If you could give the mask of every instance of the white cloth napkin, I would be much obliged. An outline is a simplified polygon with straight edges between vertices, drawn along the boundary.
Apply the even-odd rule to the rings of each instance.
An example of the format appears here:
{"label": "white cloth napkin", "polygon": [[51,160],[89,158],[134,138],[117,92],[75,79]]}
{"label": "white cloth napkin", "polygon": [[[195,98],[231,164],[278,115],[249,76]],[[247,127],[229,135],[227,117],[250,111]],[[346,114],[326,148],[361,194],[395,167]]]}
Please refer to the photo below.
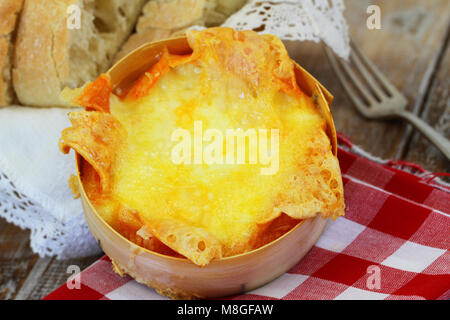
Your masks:
{"label": "white cloth napkin", "polygon": [[80,200],[74,200],[67,182],[71,174],[75,173],[74,154],[64,155],[59,151],[58,142],[62,130],[70,125],[67,115],[70,110],[64,109],[37,109],[22,107],[8,107],[0,109],[0,216],[22,228],[31,230],[31,248],[41,256],[56,256],[62,259],[67,258],[89,256],[101,252],[89,230],[84,219],[82,207]]}
{"label": "white cloth napkin", "polygon": [[[99,253],[99,249],[85,222],[80,200],[74,200],[67,183],[71,174],[75,173],[74,156],[63,155],[59,150],[57,145],[62,130],[70,125],[67,117],[68,109],[35,109],[23,107],[0,108],[0,216],[22,228],[31,230],[31,248],[41,256],[56,256],[61,259],[87,256]],[[263,33],[272,33],[284,40],[315,41],[323,40],[340,56],[346,58],[349,53],[349,45],[347,27],[343,14],[344,8],[343,0],[272,0],[268,1],[258,0],[251,0],[248,4],[226,21],[225,25],[239,30],[246,29],[256,29]]]}

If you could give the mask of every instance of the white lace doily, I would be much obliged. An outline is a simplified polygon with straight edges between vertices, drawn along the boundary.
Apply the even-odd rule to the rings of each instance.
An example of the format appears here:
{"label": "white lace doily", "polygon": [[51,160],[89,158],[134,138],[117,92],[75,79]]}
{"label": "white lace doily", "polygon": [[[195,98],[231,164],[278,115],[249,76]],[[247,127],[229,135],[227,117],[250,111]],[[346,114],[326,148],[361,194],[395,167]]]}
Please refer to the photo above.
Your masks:
{"label": "white lace doily", "polygon": [[[54,109],[33,109],[23,107],[0,109],[0,216],[22,228],[31,230],[30,242],[32,249],[41,256],[56,256],[61,259],[87,256],[99,253],[99,249],[85,222],[80,201],[73,198],[67,184],[68,177],[75,171],[73,157],[64,155],[59,152],[57,145],[62,130],[70,125],[67,116],[68,110]],[[284,1],[280,0],[260,1],[253,0],[225,22],[224,26],[232,27],[239,30],[254,30],[279,36],[282,40],[310,40],[318,42],[322,40],[340,56],[346,58],[349,53],[349,41],[346,22],[343,16],[344,5],[342,0],[298,0]]]}
{"label": "white lace doily", "polygon": [[62,130],[70,125],[67,114],[70,110],[65,109],[36,109],[21,107],[0,108],[0,216],[22,228],[31,230],[30,243],[32,250],[42,256],[56,256],[61,259],[87,256],[101,252],[87,226],[84,217],[80,201],[74,201],[67,182],[71,173],[75,173],[74,156],[63,155],[58,148],[58,141]]}
{"label": "white lace doily", "polygon": [[347,59],[350,52],[348,29],[346,21],[343,14],[345,8],[342,0],[272,0],[268,1],[260,0],[252,0],[239,11],[230,17],[223,25],[238,30],[253,30],[265,34],[273,34],[284,40],[295,40],[302,41],[309,40],[317,42],[323,41],[341,57]]}

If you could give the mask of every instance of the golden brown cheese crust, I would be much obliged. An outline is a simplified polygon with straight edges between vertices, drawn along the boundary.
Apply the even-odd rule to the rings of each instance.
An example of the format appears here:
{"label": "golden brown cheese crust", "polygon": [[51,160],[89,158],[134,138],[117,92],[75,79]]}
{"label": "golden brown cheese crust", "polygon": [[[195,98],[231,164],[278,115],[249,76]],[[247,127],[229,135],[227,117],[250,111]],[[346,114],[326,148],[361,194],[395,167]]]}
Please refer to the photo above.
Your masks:
{"label": "golden brown cheese crust", "polygon": [[145,221],[146,225],[150,230],[153,235],[166,245],[195,263],[196,264],[201,267],[207,265],[212,259],[218,259],[222,257],[222,245],[216,238],[203,228],[199,228],[193,227],[172,219],[166,219],[162,220],[153,220]]}
{"label": "golden brown cheese crust", "polygon": [[274,210],[277,212],[284,212],[293,218],[302,219],[314,218],[319,212],[325,217],[330,217],[335,219],[344,214],[343,186],[338,159],[334,157],[326,157],[330,150],[329,139],[323,132],[309,141],[303,142],[308,145],[308,155],[303,163],[299,164],[298,172],[292,178],[289,182],[291,187],[285,189],[286,191],[278,195]]}
{"label": "golden brown cheese crust", "polygon": [[111,191],[112,183],[111,179],[113,175],[111,171],[114,165],[116,154],[119,150],[122,139],[127,135],[119,122],[111,115],[104,112],[97,112],[79,111],[77,112],[72,112],[68,115],[73,126],[64,130],[59,144],[62,152],[67,154],[71,148],[81,155],[85,160],[89,162],[99,175],[101,183],[102,193],[108,194]]}
{"label": "golden brown cheese crust", "polygon": [[272,85],[277,86],[283,91],[289,94],[301,94],[295,79],[294,65],[280,39],[271,35],[260,35],[252,31],[246,31],[236,32],[229,28],[213,28],[203,31],[190,31],[187,36],[189,44],[193,50],[193,60],[198,59],[203,61],[211,65],[218,65],[224,67],[226,71],[233,73],[238,76],[254,88],[255,92],[264,90],[263,85]]}
{"label": "golden brown cheese crust", "polygon": [[[306,105],[303,116],[311,120],[311,132],[300,131],[301,135],[294,142],[302,145],[301,149],[292,149],[302,152],[302,158],[294,164],[295,173],[290,180],[282,180],[281,191],[274,196],[273,206],[266,215],[258,218],[250,228],[251,235],[246,241],[234,240],[226,247],[207,229],[194,224],[190,225],[181,219],[176,220],[172,217],[162,218],[158,216],[145,215],[113,197],[108,197],[108,193],[112,188],[113,183],[111,178],[118,169],[113,165],[126,134],[114,116],[101,112],[82,112],[70,115],[74,127],[64,130],[61,146],[66,153],[71,146],[84,157],[98,174],[99,178],[97,183],[94,175],[89,180],[82,179],[85,189],[93,189],[87,192],[89,198],[101,215],[127,238],[143,247],[143,240],[155,238],[174,251],[186,257],[201,267],[214,259],[241,253],[265,244],[291,229],[301,219],[312,218],[319,214],[325,217],[335,218],[344,214],[343,187],[337,158],[333,155],[329,138],[325,132],[326,126],[319,110],[314,111],[314,106]],[[293,99],[308,104],[308,99],[298,86],[294,70],[294,64],[288,56],[281,41],[273,36],[260,36],[253,32],[238,32],[225,28],[215,28],[200,32],[195,31],[189,32],[188,41],[194,52],[191,57],[168,57],[164,55],[135,86],[141,88],[147,80],[149,91],[155,83],[151,79],[158,80],[165,71],[178,65],[190,63],[204,67],[207,74],[205,79],[211,79],[218,74],[229,79],[237,78],[249,88],[256,97],[268,98],[269,104],[273,101],[272,93],[283,92]],[[151,235],[147,237],[137,233],[145,226]],[[129,154],[125,153],[121,160],[127,162]],[[153,184],[145,187],[145,191],[153,188]],[[135,100],[143,97],[140,95],[130,99]],[[102,186],[96,188],[95,183]],[[144,96],[149,93],[146,89]]]}

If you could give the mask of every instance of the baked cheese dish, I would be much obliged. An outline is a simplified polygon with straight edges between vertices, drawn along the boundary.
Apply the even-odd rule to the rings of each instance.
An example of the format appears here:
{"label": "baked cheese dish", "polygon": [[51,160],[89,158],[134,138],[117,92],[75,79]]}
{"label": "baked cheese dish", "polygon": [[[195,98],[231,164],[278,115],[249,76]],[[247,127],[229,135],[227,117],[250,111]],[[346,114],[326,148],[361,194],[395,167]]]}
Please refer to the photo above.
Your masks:
{"label": "baked cheese dish", "polygon": [[98,79],[82,88],[64,93],[66,97],[86,110],[69,113],[72,126],[62,133],[60,148],[67,154],[72,147],[84,160],[80,168],[82,186],[92,204],[105,221],[125,237],[136,244],[162,254],[187,258],[199,266],[205,266],[213,260],[245,253],[271,242],[290,230],[302,220],[318,216],[336,218],[344,213],[343,185],[338,161],[333,152],[324,117],[317,106],[316,99],[303,92],[296,79],[294,62],[290,59],[282,42],[274,36],[247,31],[239,32],[226,28],[213,28],[202,31],[188,31],[187,36],[192,53],[180,56],[166,49],[161,52],[159,60],[129,88],[120,92],[113,91],[108,74],[101,75]]}

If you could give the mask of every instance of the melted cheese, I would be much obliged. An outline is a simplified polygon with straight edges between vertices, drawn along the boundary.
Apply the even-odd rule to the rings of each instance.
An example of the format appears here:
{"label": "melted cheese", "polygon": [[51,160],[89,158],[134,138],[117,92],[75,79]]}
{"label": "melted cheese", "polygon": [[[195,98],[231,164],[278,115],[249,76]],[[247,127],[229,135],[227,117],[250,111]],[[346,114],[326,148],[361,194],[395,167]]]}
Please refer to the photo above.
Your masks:
{"label": "melted cheese", "polygon": [[[310,98],[304,95],[292,97],[278,90],[269,88],[256,96],[244,82],[232,74],[212,79],[206,69],[197,63],[190,63],[176,68],[163,76],[147,96],[137,100],[125,100],[113,99],[111,112],[122,124],[128,132],[127,142],[119,155],[114,176],[114,195],[122,202],[135,209],[149,220],[169,217],[187,224],[206,229],[222,243],[226,252],[234,253],[247,248],[258,229],[258,224],[276,217],[280,212],[273,212],[277,197],[290,187],[288,182],[297,170],[297,166],[306,158],[308,140],[322,130],[324,121],[317,112]],[[193,135],[194,121],[203,121],[203,130],[213,128],[224,132],[228,129],[250,129],[255,128],[280,129],[279,170],[275,175],[261,175],[259,164],[223,165],[177,165],[172,162],[171,152],[176,143],[171,140],[172,133],[179,128],[186,128]]]}
{"label": "melted cheese", "polygon": [[[193,50],[192,55],[180,56],[172,55],[165,49],[159,62],[140,78],[124,98],[113,95],[105,102],[104,95],[112,90],[107,75],[87,85],[78,101],[87,101],[87,109],[99,111],[81,111],[70,114],[73,127],[64,130],[60,145],[64,153],[73,147],[90,165],[91,171],[83,169],[81,173],[83,184],[90,200],[108,223],[134,243],[164,254],[173,250],[201,266],[208,264],[212,259],[243,253],[274,239],[288,230],[299,220],[321,215],[335,218],[344,213],[343,188],[338,161],[331,151],[330,141],[326,133],[326,122],[312,98],[303,93],[297,84],[293,65],[280,39],[267,35],[261,36],[253,32],[238,32],[225,28],[214,28],[199,32],[188,32],[189,44]],[[262,174],[262,169],[267,169],[267,163],[250,163],[250,141],[245,145],[246,158],[243,164],[177,163],[172,157],[173,149],[181,142],[172,140],[174,132],[182,129],[191,136],[191,144],[195,145],[195,127],[200,122],[204,133],[212,129],[226,137],[228,130],[274,130],[278,132],[279,146],[270,151],[278,153],[277,169],[269,175]],[[143,228],[149,231],[150,236],[146,238],[137,232]],[[226,138],[221,143],[224,155],[228,152]],[[202,146],[203,156],[211,142],[204,141]]]}

